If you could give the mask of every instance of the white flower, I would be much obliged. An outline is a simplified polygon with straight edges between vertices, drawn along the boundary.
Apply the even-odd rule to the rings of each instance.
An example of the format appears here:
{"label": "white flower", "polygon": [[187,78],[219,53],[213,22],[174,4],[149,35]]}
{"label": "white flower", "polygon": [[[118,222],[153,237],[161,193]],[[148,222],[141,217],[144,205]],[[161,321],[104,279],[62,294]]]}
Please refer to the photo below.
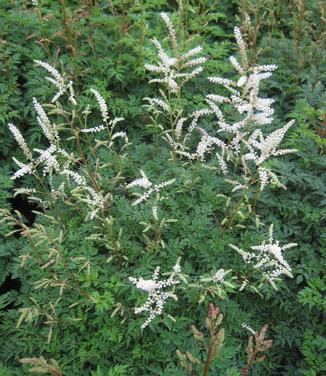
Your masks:
{"label": "white flower", "polygon": [[86,185],[85,178],[80,175],[77,173],[73,171],[65,169],[66,170],[61,171],[61,175],[65,175],[72,178],[75,182],[76,184],[80,186],[84,186]]}
{"label": "white flower", "polygon": [[173,271],[177,274],[181,273],[181,266],[179,264],[175,264],[173,268]]}
{"label": "white flower", "polygon": [[152,184],[147,177],[143,170],[140,170],[142,177],[143,178],[137,179],[127,185],[126,188],[129,189],[133,187],[138,186],[146,189],[152,186]]}
{"label": "white flower", "polygon": [[242,60],[242,62],[245,68],[248,67],[248,59],[246,49],[246,45],[242,37],[242,35],[239,27],[235,27],[234,29],[234,33],[236,40],[237,43],[239,47]]}
{"label": "white flower", "polygon": [[161,99],[157,98],[147,98],[147,97],[143,99],[146,100],[150,103],[150,105],[154,106],[156,105],[160,107],[165,111],[168,113],[170,112],[170,108],[169,104],[165,101]]}
{"label": "white flower", "polygon": [[133,206],[137,205],[144,201],[148,199],[151,194],[155,192],[158,192],[163,188],[174,183],[176,179],[173,179],[163,182],[159,184],[155,184],[151,183],[142,169],[141,172],[142,178],[138,179],[135,180],[127,185],[126,188],[129,189],[133,187],[138,186],[147,189],[137,200],[133,202]]}
{"label": "white flower", "polygon": [[[202,48],[198,46],[185,53],[180,56],[179,51],[177,37],[173,24],[165,12],[160,14],[167,27],[174,56],[170,56],[163,48],[160,43],[155,37],[152,41],[158,50],[157,55],[158,60],[156,65],[152,64],[146,64],[145,68],[151,72],[158,74],[159,78],[152,79],[148,82],[153,83],[166,84],[170,93],[178,93],[182,85],[186,82],[202,72],[202,68],[201,65],[205,63],[207,59],[204,57],[198,57],[191,59],[194,56],[202,52]],[[164,103],[166,102],[159,99],[153,99],[151,104],[155,104],[163,108],[166,112],[170,111],[169,106]],[[144,98],[150,101],[150,98]],[[193,69],[189,72],[192,67]]]}
{"label": "white flower", "polygon": [[106,128],[102,125],[99,126],[91,128],[83,129],[82,128],[81,132],[86,133],[96,133],[100,131],[105,129]]}
{"label": "white flower", "polygon": [[33,159],[32,154],[24,138],[20,132],[17,128],[17,127],[10,123],[9,122],[8,127],[9,129],[13,135],[16,141],[20,147],[23,152],[23,153],[27,159],[31,160]]}
{"label": "white flower", "polygon": [[264,278],[270,282],[275,289],[277,289],[275,285],[274,280],[281,275],[284,274],[292,278],[292,271],[290,266],[283,256],[282,251],[296,246],[296,243],[290,243],[281,247],[278,240],[274,242],[273,235],[273,225],[271,225],[269,231],[269,244],[264,241],[261,245],[253,246],[252,245],[251,250],[256,252],[246,252],[236,246],[230,244],[230,246],[238,252],[242,257],[245,263],[252,264],[254,269],[258,270],[262,272]]}
{"label": "white flower", "polygon": [[[288,129],[294,124],[294,120],[292,120],[283,127],[278,129],[271,133],[265,138],[260,130],[256,130],[250,137],[246,143],[249,148],[250,152],[243,157],[248,160],[253,160],[257,166],[261,165],[263,162],[271,156],[275,156],[282,155],[293,152],[298,151],[295,149],[285,149],[277,150],[278,145],[280,144],[284,137]],[[257,156],[253,148],[257,148],[260,152],[260,156]],[[259,141],[257,140],[259,137]]]}
{"label": "white flower", "polygon": [[24,165],[11,176],[11,179],[14,180],[23,176],[27,174],[31,174],[33,170],[33,166],[30,162],[30,164]]}
{"label": "white flower", "polygon": [[138,288],[147,292],[148,292],[147,300],[142,306],[135,308],[135,313],[138,314],[144,312],[149,312],[149,315],[141,327],[144,328],[154,319],[158,316],[162,314],[164,305],[167,299],[170,298],[177,300],[177,296],[171,291],[163,291],[167,288],[179,284],[179,280],[175,278],[176,274],[172,273],[168,279],[159,281],[158,279],[160,271],[160,267],[157,267],[152,275],[152,279],[146,280],[142,278],[137,279],[133,277],[129,277],[129,280]]}
{"label": "white flower", "polygon": [[255,335],[256,333],[248,324],[244,323],[243,322],[241,326],[243,326],[241,327],[247,330],[252,334]]}
{"label": "white flower", "polygon": [[253,123],[258,126],[270,124],[273,120],[273,115],[274,111],[271,106],[275,100],[259,97],[260,84],[262,80],[265,80],[271,77],[272,73],[277,67],[276,65],[250,66],[246,50],[246,45],[244,41],[239,27],[235,27],[234,32],[237,43],[240,50],[241,59],[241,63],[233,56],[230,57],[230,61],[240,75],[239,79],[235,81],[219,77],[207,77],[212,82],[223,86],[231,93],[229,98],[211,94],[206,97],[208,101],[212,101],[218,103],[231,103],[240,115],[245,115],[242,119],[233,124],[227,124],[220,108],[215,107],[209,102],[211,113],[215,114],[217,118],[217,123],[220,128],[217,132],[223,132],[234,133],[236,140],[230,140],[230,144],[236,146],[236,152],[239,152],[239,138],[244,138],[247,126]]}
{"label": "white flower", "polygon": [[216,273],[213,278],[215,280],[213,281],[219,282],[217,283],[223,282],[225,274],[225,270],[223,269],[219,269]]}
{"label": "white flower", "polygon": [[58,141],[59,141],[59,135],[54,125],[53,127],[48,117],[40,104],[36,99],[37,98],[33,98],[33,102],[35,110],[38,116],[37,115],[37,120],[43,132],[46,137],[50,142],[51,143]]}
{"label": "white flower", "polygon": [[230,61],[235,68],[238,72],[239,74],[244,75],[245,73],[244,69],[241,66],[237,59],[233,56],[229,57]]}
{"label": "white flower", "polygon": [[222,86],[229,87],[233,86],[236,84],[231,80],[219,77],[214,77],[210,76],[212,77],[208,77],[208,80],[214,83],[224,85]]}
{"label": "white flower", "polygon": [[100,94],[99,92],[94,89],[90,89],[90,91],[94,94],[100,108],[101,113],[103,121],[106,123],[108,119],[108,109],[106,103],[104,99]]}
{"label": "white flower", "polygon": [[185,60],[186,60],[190,57],[200,54],[202,51],[203,50],[201,46],[198,46],[194,48],[188,51],[188,52],[183,55],[182,54],[182,59]]}
{"label": "white flower", "polygon": [[158,288],[158,283],[153,280],[147,280],[139,279],[137,283],[136,282],[136,287],[145,291],[151,291],[157,288]]}
{"label": "white flower", "polygon": [[241,76],[237,83],[238,88],[239,87],[242,87],[246,82],[247,81],[247,77],[245,76]]}
{"label": "white flower", "polygon": [[51,74],[53,78],[47,77],[45,78],[49,81],[55,85],[58,89],[58,90],[57,94],[53,97],[52,102],[53,103],[67,90],[67,86],[64,79],[58,71],[53,67],[49,64],[38,60],[34,60],[34,62],[42,67],[46,70]]}
{"label": "white flower", "polygon": [[166,13],[162,12],[160,14],[168,29],[169,34],[172,44],[173,48],[177,49],[177,45],[178,46],[176,33],[173,25],[171,21]]}

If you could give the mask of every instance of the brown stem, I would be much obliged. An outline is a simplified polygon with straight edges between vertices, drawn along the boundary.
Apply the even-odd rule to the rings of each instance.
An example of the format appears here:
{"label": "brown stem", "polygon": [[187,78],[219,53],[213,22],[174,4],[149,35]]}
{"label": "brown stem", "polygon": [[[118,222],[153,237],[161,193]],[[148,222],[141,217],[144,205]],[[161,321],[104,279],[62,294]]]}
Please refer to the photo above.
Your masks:
{"label": "brown stem", "polygon": [[209,347],[208,351],[207,358],[203,372],[203,376],[207,376],[212,362],[212,351],[213,341],[211,341]]}
{"label": "brown stem", "polygon": [[66,35],[69,45],[70,48],[74,57],[76,57],[76,49],[75,49],[73,37],[71,27],[69,26],[71,22],[68,18],[68,16],[65,4],[65,0],[60,0],[63,17],[63,24],[66,34]]}

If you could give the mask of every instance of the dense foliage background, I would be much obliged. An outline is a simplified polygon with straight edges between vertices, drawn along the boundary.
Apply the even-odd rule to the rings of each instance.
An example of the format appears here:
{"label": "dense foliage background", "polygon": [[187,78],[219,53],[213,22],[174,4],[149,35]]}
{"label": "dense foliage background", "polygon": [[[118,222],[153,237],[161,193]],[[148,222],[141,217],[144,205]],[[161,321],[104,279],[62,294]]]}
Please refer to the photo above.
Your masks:
{"label": "dense foliage background", "polygon": [[[47,238],[35,248],[41,258],[45,248],[59,247],[63,253],[76,260],[74,273],[80,270],[78,284],[81,290],[71,292],[57,305],[57,288],[35,289],[34,283],[44,278],[44,271],[33,260],[21,269],[21,256],[31,251],[32,244],[23,235],[6,236],[14,227],[4,221],[1,228],[0,259],[0,376],[28,374],[28,366],[17,363],[20,358],[36,357],[53,358],[59,363],[64,375],[185,375],[176,355],[177,348],[201,356],[191,332],[192,323],[202,329],[209,300],[218,305],[223,313],[226,339],[219,358],[213,365],[211,374],[240,375],[239,370],[246,360],[245,349],[248,335],[241,327],[241,322],[249,322],[256,328],[269,324],[268,335],[274,341],[266,360],[253,369],[252,375],[321,375],[326,372],[325,307],[326,194],[325,153],[326,117],[325,106],[326,4],[318,1],[289,0],[189,1],[178,2],[161,0],[145,1],[91,1],[39,1],[36,8],[31,1],[0,0],[1,29],[0,34],[0,104],[0,207],[22,212],[26,226],[35,228]],[[209,59],[201,76],[186,88],[185,106],[196,110],[203,102],[203,97],[212,87],[205,77],[216,74],[227,77],[235,75],[227,57],[237,52],[232,29],[237,23],[245,28],[245,14],[250,15],[254,28],[247,37],[254,62],[279,65],[264,91],[275,100],[275,129],[292,118],[297,122],[285,140],[286,147],[299,149],[297,153],[272,162],[273,169],[287,189],[269,188],[264,191],[257,205],[257,211],[265,224],[274,223],[277,236],[283,243],[296,242],[299,246],[287,251],[287,259],[292,266],[294,278],[282,282],[277,292],[267,288],[261,296],[249,290],[225,300],[211,296],[198,305],[199,293],[187,290],[178,302],[169,304],[169,311],[176,319],[175,323],[166,317],[141,333],[143,318],[134,315],[132,308],[143,297],[126,282],[132,273],[149,276],[158,264],[164,270],[170,270],[178,257],[182,257],[186,274],[198,275],[225,266],[237,270],[243,267],[241,261],[228,244],[239,244],[245,248],[262,240],[262,234],[251,220],[244,221],[242,231],[234,227],[225,232],[218,225],[225,202],[216,194],[225,193],[224,177],[202,169],[195,178],[182,164],[178,166],[176,187],[168,191],[158,214],[160,218],[178,220],[167,224],[159,233],[166,247],[157,241],[157,230],[150,229],[143,237],[143,229],[153,220],[151,206],[131,207],[132,196],[118,197],[110,211],[112,220],[104,230],[92,222],[85,222],[82,203],[78,215],[74,207],[60,206],[44,215],[22,195],[14,196],[13,189],[21,186],[22,182],[9,180],[15,168],[11,157],[21,155],[6,125],[11,122],[19,127],[31,147],[39,147],[43,138],[35,120],[32,98],[36,96],[41,103],[48,103],[54,94],[52,88],[44,82],[41,71],[32,63],[35,59],[49,62],[73,81],[80,108],[93,110],[96,119],[96,102],[87,89],[95,88],[106,98],[111,115],[125,118],[118,128],[125,131],[132,143],[128,150],[128,158],[120,160],[113,153],[101,152],[100,158],[107,164],[101,184],[119,193],[119,171],[130,180],[135,179],[139,168],[167,179],[172,175],[167,164],[170,152],[162,143],[144,105],[143,97],[156,96],[156,87],[148,84],[148,74],[143,66],[156,56],[149,38],[164,39],[167,30],[158,15],[166,11],[177,26],[179,35],[189,38],[193,47],[200,43]],[[37,305],[45,315],[35,321],[17,324],[22,308]],[[83,303],[72,308],[81,291],[86,291],[97,303],[92,306]],[[91,260],[91,272],[86,274],[79,256]],[[33,187],[33,178],[26,178],[23,187]],[[60,227],[65,229],[65,238],[57,242]],[[89,237],[105,230],[105,238]],[[77,147],[67,139],[66,148],[73,150]]]}

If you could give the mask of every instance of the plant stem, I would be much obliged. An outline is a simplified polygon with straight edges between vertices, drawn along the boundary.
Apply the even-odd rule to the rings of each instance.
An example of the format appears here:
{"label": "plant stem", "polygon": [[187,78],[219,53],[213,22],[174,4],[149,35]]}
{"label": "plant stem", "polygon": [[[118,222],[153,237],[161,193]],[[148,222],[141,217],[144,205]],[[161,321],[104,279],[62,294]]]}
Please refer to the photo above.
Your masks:
{"label": "plant stem", "polygon": [[169,116],[172,138],[172,148],[173,166],[173,174],[175,178],[176,176],[176,168],[177,160],[176,156],[175,139],[175,131],[173,117],[171,102],[171,92],[172,91],[168,90],[168,100],[170,112],[169,110]]}
{"label": "plant stem", "polygon": [[74,45],[74,41],[71,28],[69,25],[71,22],[68,18],[67,10],[65,4],[65,0],[60,0],[63,18],[62,22],[70,48],[72,52],[74,58],[76,58],[76,49]]}

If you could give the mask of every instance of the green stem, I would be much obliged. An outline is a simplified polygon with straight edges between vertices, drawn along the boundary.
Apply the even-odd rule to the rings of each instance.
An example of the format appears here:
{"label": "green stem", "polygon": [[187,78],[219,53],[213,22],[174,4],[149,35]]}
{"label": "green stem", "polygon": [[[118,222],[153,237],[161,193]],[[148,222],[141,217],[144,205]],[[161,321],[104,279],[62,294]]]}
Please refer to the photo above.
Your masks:
{"label": "green stem", "polygon": [[172,109],[171,100],[171,92],[168,88],[168,102],[170,111],[169,112],[169,118],[172,135],[172,150],[173,166],[173,170],[174,178],[176,175],[176,170],[177,160],[176,156],[175,139],[175,129],[174,125]]}
{"label": "green stem", "polygon": [[234,220],[234,218],[235,216],[242,204],[248,190],[247,188],[246,190],[244,190],[242,195],[236,206],[232,211],[230,217],[230,218],[226,224],[223,230],[224,231],[229,228],[230,228]]}

